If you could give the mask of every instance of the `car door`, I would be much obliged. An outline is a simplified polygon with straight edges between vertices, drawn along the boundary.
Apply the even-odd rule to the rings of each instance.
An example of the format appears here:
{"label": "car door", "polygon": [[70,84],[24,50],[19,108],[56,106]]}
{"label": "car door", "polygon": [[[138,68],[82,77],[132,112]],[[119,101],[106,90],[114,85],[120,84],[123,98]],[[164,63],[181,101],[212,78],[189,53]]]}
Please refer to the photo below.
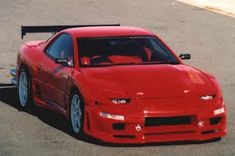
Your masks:
{"label": "car door", "polygon": [[[41,78],[44,82],[41,93],[43,100],[50,104],[65,108],[65,97],[68,81],[70,77],[72,71],[73,65],[73,44],[72,37],[68,34],[64,33],[60,35],[55,39],[55,40],[50,43],[49,44],[45,50],[45,54],[40,66],[42,73]],[[67,59],[69,64],[65,64],[57,63],[56,60],[63,60]]]}

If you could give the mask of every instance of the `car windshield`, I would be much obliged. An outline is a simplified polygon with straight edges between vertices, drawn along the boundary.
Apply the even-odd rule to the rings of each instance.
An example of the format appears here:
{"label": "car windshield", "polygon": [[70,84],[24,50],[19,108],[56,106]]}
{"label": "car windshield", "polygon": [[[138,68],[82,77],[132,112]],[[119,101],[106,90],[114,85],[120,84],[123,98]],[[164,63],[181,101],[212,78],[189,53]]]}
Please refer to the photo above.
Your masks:
{"label": "car windshield", "polygon": [[82,66],[102,66],[123,65],[128,65],[161,64],[179,64],[178,60],[169,50],[158,38],[150,36],[142,36],[136,37],[116,37],[94,38],[82,38],[78,39],[79,54],[80,64]]}

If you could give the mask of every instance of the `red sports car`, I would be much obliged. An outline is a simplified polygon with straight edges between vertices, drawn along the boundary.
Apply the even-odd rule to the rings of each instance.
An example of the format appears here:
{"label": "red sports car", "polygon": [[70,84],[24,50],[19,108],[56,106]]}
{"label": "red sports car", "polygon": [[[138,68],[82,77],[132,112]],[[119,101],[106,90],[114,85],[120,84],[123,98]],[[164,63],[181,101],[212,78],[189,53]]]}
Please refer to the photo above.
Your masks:
{"label": "red sports car", "polygon": [[58,112],[65,116],[68,120],[73,134],[79,136],[83,133],[87,134],[102,141],[116,143],[143,143],[173,141],[181,141],[192,140],[197,141],[214,139],[218,139],[227,134],[226,121],[226,109],[221,91],[216,80],[213,76],[183,63],[181,59],[190,59],[190,54],[182,54],[178,57],[160,38],[153,33],[143,29],[139,28],[114,25],[69,25],[65,26],[22,26],[22,38],[26,33],[47,32],[52,32],[56,34],[47,40],[39,41],[33,41],[23,44],[19,50],[16,71],[11,74],[17,76],[11,80],[18,85],[19,109],[27,109],[34,103],[38,106]]}

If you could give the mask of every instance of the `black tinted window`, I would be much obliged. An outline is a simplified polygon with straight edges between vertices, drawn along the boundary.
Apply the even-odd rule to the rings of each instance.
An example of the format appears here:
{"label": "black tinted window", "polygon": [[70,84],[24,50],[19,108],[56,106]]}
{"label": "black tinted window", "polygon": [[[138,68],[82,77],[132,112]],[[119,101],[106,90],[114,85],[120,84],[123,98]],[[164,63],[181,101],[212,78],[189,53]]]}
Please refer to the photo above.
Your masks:
{"label": "black tinted window", "polygon": [[134,36],[136,37],[116,37],[94,38],[84,38],[78,39],[78,43],[80,60],[80,64],[86,66],[94,66],[98,65],[101,66],[105,65],[136,64],[177,64],[179,63],[175,56],[171,53],[169,49],[157,38],[148,36],[150,37]]}
{"label": "black tinted window", "polygon": [[53,58],[58,59],[65,58],[69,58],[69,59],[73,58],[73,46],[72,37],[70,35],[66,34],[63,34],[61,35],[50,44],[46,51],[47,54]]}

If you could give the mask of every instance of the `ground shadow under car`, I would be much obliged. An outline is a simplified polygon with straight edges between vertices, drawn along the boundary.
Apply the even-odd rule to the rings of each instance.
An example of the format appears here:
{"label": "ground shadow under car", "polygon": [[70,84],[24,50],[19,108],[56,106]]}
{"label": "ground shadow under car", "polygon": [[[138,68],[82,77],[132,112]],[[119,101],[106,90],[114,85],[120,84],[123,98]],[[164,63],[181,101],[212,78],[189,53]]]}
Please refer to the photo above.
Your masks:
{"label": "ground shadow under car", "polygon": [[[25,112],[35,116],[42,121],[47,124],[71,136],[72,136],[69,130],[69,126],[67,120],[61,115],[52,111],[44,109],[37,107],[33,107]],[[215,139],[201,142],[185,141],[175,142],[159,143],[139,144],[115,144],[105,143],[98,140],[90,137],[86,135],[85,135],[80,138],[78,138],[82,141],[90,143],[104,146],[117,147],[128,147],[133,146],[131,147],[142,146],[157,146],[176,145],[189,144],[202,143],[206,143],[218,141],[221,139]],[[0,84],[0,99],[1,103],[0,104],[6,104],[17,109],[18,109],[17,87],[13,86],[9,84]]]}

